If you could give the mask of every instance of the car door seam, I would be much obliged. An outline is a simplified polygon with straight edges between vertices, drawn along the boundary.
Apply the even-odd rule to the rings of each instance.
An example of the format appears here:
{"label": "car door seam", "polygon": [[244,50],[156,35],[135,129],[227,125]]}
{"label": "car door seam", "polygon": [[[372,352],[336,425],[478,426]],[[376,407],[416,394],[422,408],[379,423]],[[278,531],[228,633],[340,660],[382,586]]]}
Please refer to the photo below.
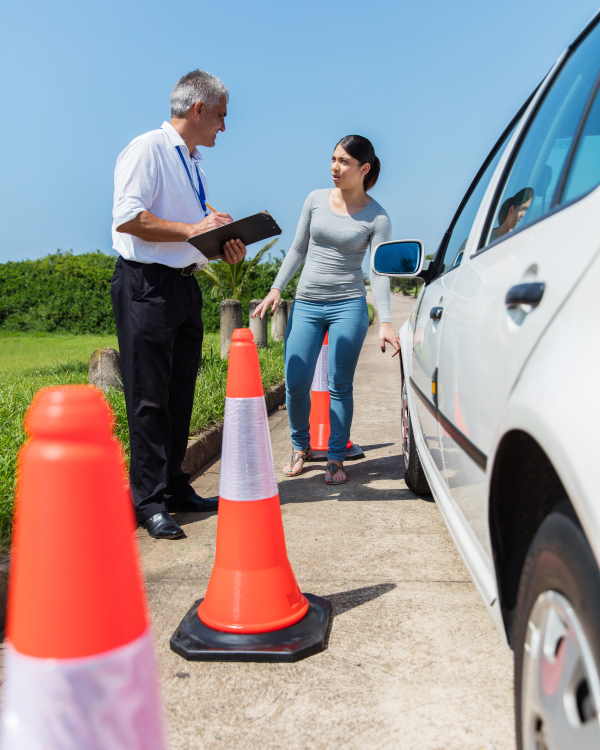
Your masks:
{"label": "car door seam", "polygon": [[487,465],[487,456],[461,431],[430,401],[417,385],[411,376],[409,381],[414,391],[437,421],[442,427],[452,438],[459,447],[472,459],[475,464],[485,472]]}

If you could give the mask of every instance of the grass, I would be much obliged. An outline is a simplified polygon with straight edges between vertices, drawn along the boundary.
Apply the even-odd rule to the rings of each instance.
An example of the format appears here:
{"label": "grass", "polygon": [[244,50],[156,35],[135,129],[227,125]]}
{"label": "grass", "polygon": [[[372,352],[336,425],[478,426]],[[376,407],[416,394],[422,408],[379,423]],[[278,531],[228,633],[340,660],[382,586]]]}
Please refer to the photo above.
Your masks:
{"label": "grass", "polygon": [[65,363],[76,362],[80,364],[87,362],[91,354],[95,349],[108,347],[117,348],[116,337],[108,335],[102,336],[88,335],[24,334],[4,335],[0,335],[0,379],[7,373],[17,373],[55,367],[59,367]]}
{"label": "grass", "polygon": [[[50,385],[74,384],[87,382],[88,359],[94,350],[101,347],[116,347],[116,339],[110,336],[34,335],[0,335],[0,548],[4,548],[9,540],[12,521],[12,506],[17,453],[25,437],[22,424],[24,415],[33,396],[39,388]],[[219,333],[205,334],[203,349],[202,369],[197,382],[191,424],[192,434],[220,420],[223,416],[227,363],[220,358]],[[272,343],[267,349],[259,350],[262,376],[265,389],[283,380],[283,348],[281,343]],[[116,416],[116,432],[128,455],[128,435],[123,394],[115,389],[106,394]]]}

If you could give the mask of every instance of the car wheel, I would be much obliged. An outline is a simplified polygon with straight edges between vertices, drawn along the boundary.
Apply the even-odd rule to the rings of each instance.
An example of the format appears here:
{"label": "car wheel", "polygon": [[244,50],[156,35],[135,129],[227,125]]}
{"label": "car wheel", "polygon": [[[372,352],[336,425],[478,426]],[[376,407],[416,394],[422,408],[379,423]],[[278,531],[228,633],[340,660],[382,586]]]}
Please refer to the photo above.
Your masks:
{"label": "car wheel", "polygon": [[517,745],[520,750],[583,750],[600,747],[600,675],[600,571],[582,530],[567,508],[566,513],[554,512],[545,519],[533,541],[524,566],[519,589],[513,641],[515,665],[515,706]]}
{"label": "car wheel", "polygon": [[402,380],[401,401],[401,421],[402,443],[403,459],[406,485],[417,495],[432,495],[426,478],[416,449],[409,410],[407,394],[406,380],[403,376]]}

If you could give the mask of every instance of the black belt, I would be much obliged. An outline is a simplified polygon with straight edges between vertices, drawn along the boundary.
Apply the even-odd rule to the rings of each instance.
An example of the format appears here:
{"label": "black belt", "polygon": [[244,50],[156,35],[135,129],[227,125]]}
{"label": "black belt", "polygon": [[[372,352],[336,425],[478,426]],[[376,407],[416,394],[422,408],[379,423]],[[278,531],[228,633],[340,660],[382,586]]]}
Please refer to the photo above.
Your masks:
{"label": "black belt", "polygon": [[189,265],[184,268],[177,269],[182,276],[192,276],[195,271],[198,265],[194,263]]}
{"label": "black belt", "polygon": [[168,271],[177,272],[181,275],[186,277],[193,275],[197,268],[197,264],[195,263],[189,265],[183,268],[179,268],[163,265],[165,264],[155,263],[146,264],[138,261],[128,260],[121,258],[124,262],[134,267],[138,267],[146,265],[150,265],[157,266]]}

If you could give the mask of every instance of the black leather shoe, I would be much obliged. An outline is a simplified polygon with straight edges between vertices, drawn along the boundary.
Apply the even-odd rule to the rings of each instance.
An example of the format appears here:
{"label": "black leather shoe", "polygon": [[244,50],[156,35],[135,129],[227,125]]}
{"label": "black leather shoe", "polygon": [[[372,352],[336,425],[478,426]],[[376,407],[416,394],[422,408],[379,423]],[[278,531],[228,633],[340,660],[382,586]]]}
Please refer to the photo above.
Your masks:
{"label": "black leather shoe", "polygon": [[171,517],[167,512],[158,512],[145,520],[142,524],[151,536],[158,539],[180,539],[186,536],[183,530]]}
{"label": "black leather shoe", "polygon": [[170,512],[210,512],[218,510],[218,497],[204,498],[197,494],[191,486],[184,495],[175,495],[168,500],[167,505]]}

